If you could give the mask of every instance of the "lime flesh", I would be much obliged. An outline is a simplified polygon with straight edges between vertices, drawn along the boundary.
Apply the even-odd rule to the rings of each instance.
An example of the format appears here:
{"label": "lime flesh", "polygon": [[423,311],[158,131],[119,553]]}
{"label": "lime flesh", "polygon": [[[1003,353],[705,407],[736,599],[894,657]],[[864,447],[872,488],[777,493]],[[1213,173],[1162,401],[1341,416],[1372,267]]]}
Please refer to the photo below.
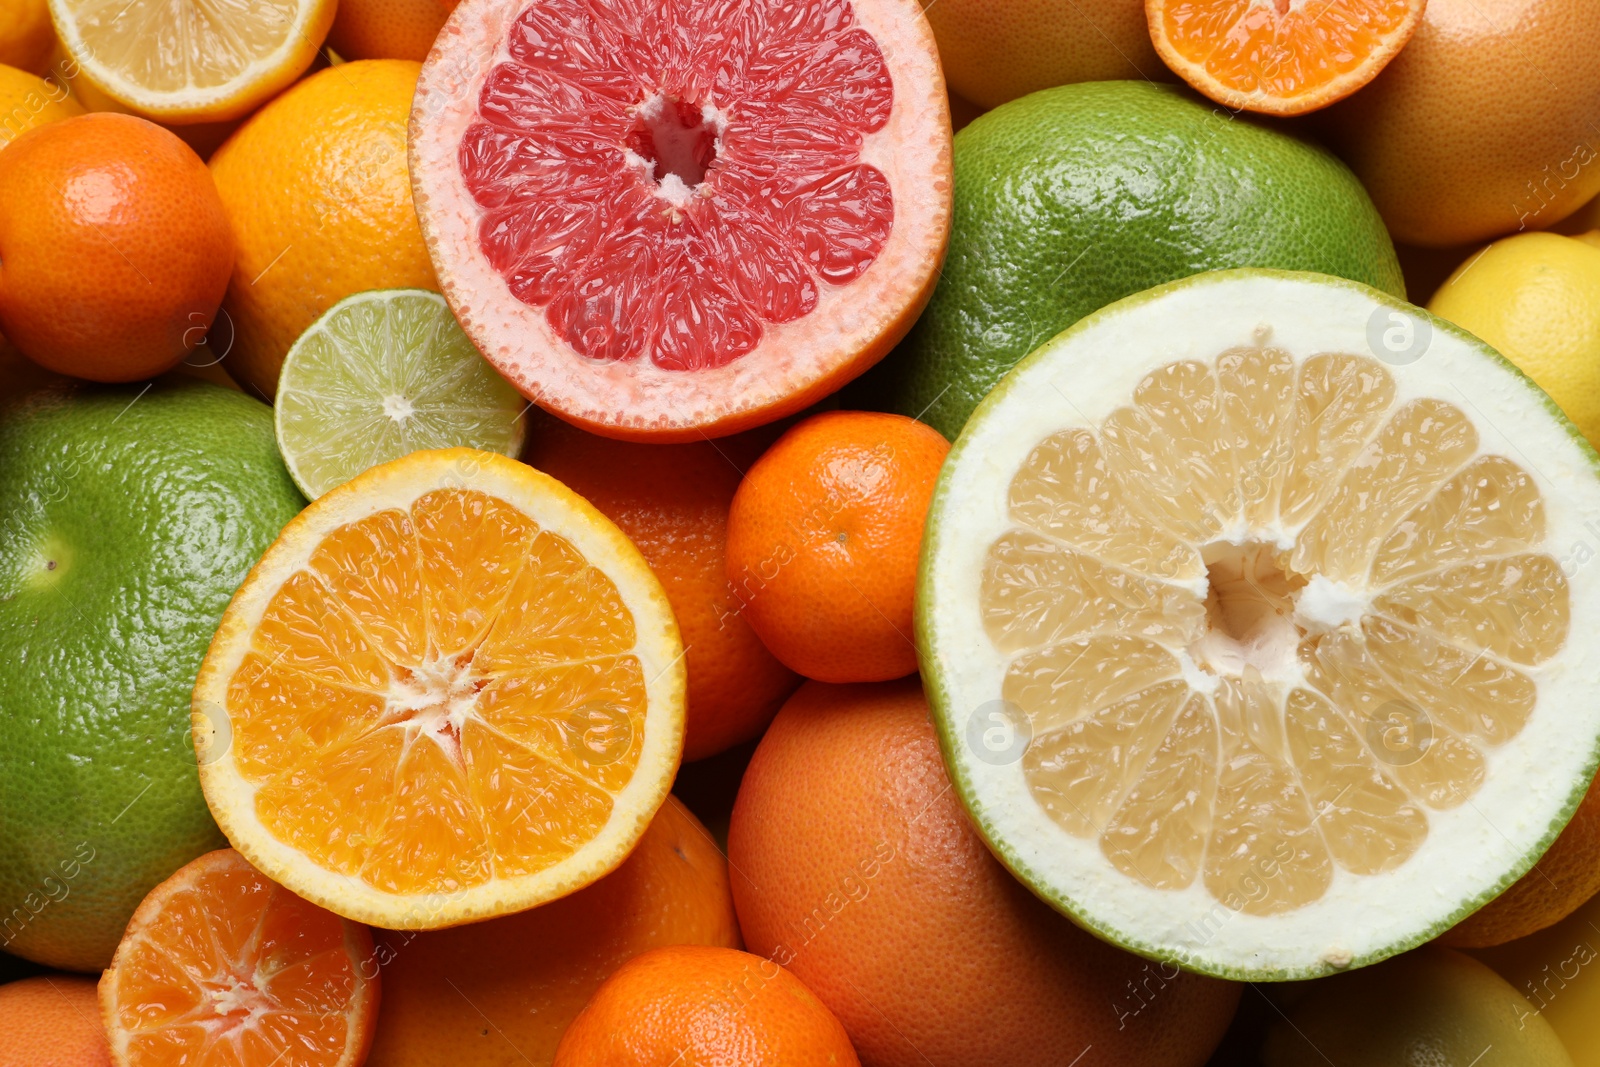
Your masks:
{"label": "lime flesh", "polygon": [[336,304],[298,339],[284,362],[276,398],[276,425],[280,449],[293,479],[312,500],[376,465],[420,450],[461,446],[515,456],[523,443],[525,401],[492,367],[465,336],[440,295],[424,290],[380,290],[356,294]]}

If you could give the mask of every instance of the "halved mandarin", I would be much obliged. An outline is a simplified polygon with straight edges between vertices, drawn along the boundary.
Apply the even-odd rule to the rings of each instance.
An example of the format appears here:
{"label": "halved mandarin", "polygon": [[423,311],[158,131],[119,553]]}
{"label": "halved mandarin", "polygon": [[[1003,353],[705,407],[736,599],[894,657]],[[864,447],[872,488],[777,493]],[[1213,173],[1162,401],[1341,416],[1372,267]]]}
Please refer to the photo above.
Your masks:
{"label": "halved mandarin", "polygon": [[376,467],[319,499],[287,526],[234,597],[202,666],[194,694],[193,720],[202,787],[219,825],[239,851],[275,880],[343,916],[396,930],[444,927],[521,910],[580,889],[618,866],[668,794],[683,744],[685,671],[679,632],[661,587],[631,542],[592,506],[550,477],[504,456],[464,449],[419,452]]}
{"label": "halved mandarin", "polygon": [[1279,115],[1300,114],[1328,106],[1368,84],[1409,41],[1421,19],[1427,0],[1144,0],[1153,44],[1165,63],[1200,93],[1228,107]]}
{"label": "halved mandarin", "polygon": [[132,917],[112,962],[99,981],[100,1006],[114,1063],[123,1067],[360,1067],[375,1032],[380,992],[378,967],[369,930],[300,898],[263,876],[233,849],[223,849],[196,858],[150,892]]}

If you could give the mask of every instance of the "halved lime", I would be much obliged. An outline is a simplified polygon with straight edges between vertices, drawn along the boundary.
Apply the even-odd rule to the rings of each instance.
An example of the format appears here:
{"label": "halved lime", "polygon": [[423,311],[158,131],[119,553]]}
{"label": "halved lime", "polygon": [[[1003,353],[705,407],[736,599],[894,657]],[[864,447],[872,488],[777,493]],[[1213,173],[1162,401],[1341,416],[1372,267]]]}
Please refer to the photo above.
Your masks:
{"label": "halved lime", "polygon": [[1570,817],[1594,775],[1600,731],[1600,662],[1593,636],[1600,623],[1600,459],[1545,395],[1482,341],[1377,290],[1320,275],[1232,270],[1201,275],[1136,295],[1091,315],[1026,358],[978,408],[949,455],[927,522],[917,612],[920,661],[954,783],[995,852],[1032,889],[1109,941],[1219,977],[1273,980],[1309,977],[1376,961],[1439,934],[1526,873]]}
{"label": "halved lime", "polygon": [[277,441],[291,476],[308,498],[314,499],[374,466],[419,450],[461,446],[516,456],[523,442],[526,401],[493,369],[464,334],[440,294],[424,290],[400,289],[362,292],[340,301],[308,328],[290,349],[281,372],[275,405]]}

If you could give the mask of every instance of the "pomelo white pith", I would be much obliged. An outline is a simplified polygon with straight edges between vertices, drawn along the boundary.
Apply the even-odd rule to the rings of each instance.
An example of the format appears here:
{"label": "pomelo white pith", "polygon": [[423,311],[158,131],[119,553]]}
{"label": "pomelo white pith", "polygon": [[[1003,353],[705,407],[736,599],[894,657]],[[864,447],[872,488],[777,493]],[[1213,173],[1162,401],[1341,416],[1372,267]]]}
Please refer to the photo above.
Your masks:
{"label": "pomelo white pith", "polygon": [[1597,762],[1600,604],[1600,460],[1546,396],[1488,346],[1420,310],[1358,284],[1310,274],[1233,270],[1190,278],[1128,298],[1087,318],[1025,359],[982,404],[950,454],[929,516],[919,586],[918,637],[923,670],[954,783],[996,854],[1042,897],[1109,941],[1198,971],[1238,979],[1302,979],[1376,961],[1437,935],[1524,874],[1562,828],[1590,782]]}

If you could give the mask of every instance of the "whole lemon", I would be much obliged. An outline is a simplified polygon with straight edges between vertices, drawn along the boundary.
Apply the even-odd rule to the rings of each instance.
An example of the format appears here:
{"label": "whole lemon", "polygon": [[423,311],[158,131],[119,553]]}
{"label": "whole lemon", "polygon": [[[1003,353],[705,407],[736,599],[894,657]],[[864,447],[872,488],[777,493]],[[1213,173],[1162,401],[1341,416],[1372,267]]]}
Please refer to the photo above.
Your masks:
{"label": "whole lemon", "polygon": [[1592,444],[1600,445],[1600,232],[1580,238],[1539,232],[1515,235],[1493,243],[1460,265],[1433,297],[1427,309],[1482,338],[1497,349],[1546,391]]}
{"label": "whole lemon", "polygon": [[1559,923],[1528,937],[1490,949],[1475,950],[1472,954],[1501,974],[1529,1003],[1530,1010],[1546,1021],[1565,1044],[1576,1067],[1600,1067],[1600,897],[1596,897]]}
{"label": "whole lemon", "polygon": [[307,77],[254,115],[211,157],[210,166],[237,239],[238,257],[223,306],[236,334],[222,365],[247,390],[269,400],[274,396],[283,359],[298,336],[338,300],[363,290],[395,288],[438,289],[413,206],[407,159],[407,125],[420,64],[402,59],[351,62]]}

